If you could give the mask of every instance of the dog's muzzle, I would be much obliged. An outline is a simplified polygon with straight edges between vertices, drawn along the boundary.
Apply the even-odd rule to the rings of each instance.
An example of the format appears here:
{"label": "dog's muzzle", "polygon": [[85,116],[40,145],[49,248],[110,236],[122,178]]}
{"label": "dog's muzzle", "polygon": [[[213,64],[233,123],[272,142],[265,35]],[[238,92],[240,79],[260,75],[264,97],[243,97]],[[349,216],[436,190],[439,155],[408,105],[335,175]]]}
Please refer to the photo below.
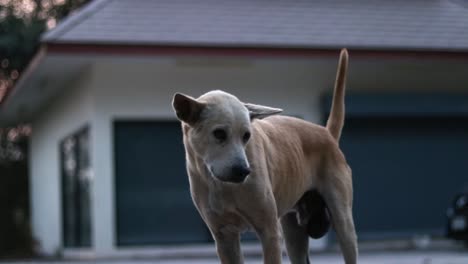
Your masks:
{"label": "dog's muzzle", "polygon": [[223,182],[237,183],[241,183],[244,182],[247,177],[251,172],[250,168],[246,166],[240,165],[234,165],[224,173],[217,174],[210,166],[209,170],[212,176],[217,179]]}

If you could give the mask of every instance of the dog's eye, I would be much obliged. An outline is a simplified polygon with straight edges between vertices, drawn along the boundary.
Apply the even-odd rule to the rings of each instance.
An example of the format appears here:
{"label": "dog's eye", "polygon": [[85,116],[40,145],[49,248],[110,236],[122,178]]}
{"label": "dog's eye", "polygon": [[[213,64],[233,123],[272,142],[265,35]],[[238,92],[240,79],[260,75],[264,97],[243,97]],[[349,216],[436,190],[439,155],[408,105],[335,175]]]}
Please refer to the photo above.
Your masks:
{"label": "dog's eye", "polygon": [[250,132],[246,132],[243,136],[243,141],[246,142],[250,139],[251,135]]}
{"label": "dog's eye", "polygon": [[221,142],[225,141],[227,138],[227,134],[225,130],[221,129],[215,129],[213,132],[213,136],[218,140]]}

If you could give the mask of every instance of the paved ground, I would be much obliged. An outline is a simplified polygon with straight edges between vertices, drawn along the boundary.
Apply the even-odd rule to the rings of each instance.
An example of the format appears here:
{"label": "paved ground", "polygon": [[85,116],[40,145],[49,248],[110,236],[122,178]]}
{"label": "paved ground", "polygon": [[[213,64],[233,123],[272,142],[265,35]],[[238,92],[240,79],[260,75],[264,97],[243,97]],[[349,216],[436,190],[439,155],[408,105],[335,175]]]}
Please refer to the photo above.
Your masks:
{"label": "paved ground", "polygon": [[[363,264],[468,264],[468,252],[461,254],[460,253],[454,254],[449,252],[441,253],[417,252],[401,252],[397,253],[381,252],[382,253],[362,254],[358,263]],[[335,254],[331,255],[320,254],[315,256],[312,255],[310,259],[312,264],[333,264],[344,263],[340,255]],[[220,263],[216,260],[200,260],[196,261],[178,260],[166,260],[168,261],[156,262],[163,264],[180,264],[184,263],[199,264],[209,264]],[[254,259],[250,260],[246,260],[246,263],[259,264],[264,263],[259,259]],[[148,264],[152,262],[137,263],[140,264]],[[285,259],[284,263],[289,263],[288,259]]]}
{"label": "paved ground", "polygon": [[[63,252],[66,259],[47,260],[43,259],[18,261],[0,261],[0,264],[118,264],[212,264],[219,263],[212,243],[205,245],[191,245],[174,247],[121,249],[118,254],[98,257],[91,252]],[[396,241],[377,241],[360,243],[360,251],[359,264],[468,264],[468,248],[452,241],[442,239],[436,240],[432,239],[422,242],[406,240]],[[312,264],[333,264],[344,263],[337,245],[328,247],[327,251],[317,251],[311,250],[310,259]],[[262,264],[261,253],[261,246],[257,243],[243,243],[243,251],[246,264]],[[289,260],[285,258],[283,263],[288,264]]]}
{"label": "paved ground", "polygon": [[[405,251],[367,252],[361,253],[359,260],[359,264],[468,264],[468,250],[466,251]],[[43,260],[33,261],[16,261],[0,262],[0,263],[17,264],[93,264],[152,264],[156,263],[161,264],[214,264],[219,262],[216,258],[201,259],[153,259],[149,258],[141,259],[136,258],[134,259],[92,260],[72,261],[47,261]],[[336,253],[316,253],[311,255],[311,262],[315,264],[333,264],[344,263],[340,255]],[[260,264],[263,262],[258,258],[250,258],[245,261],[246,264]],[[290,263],[285,258],[284,263]]]}

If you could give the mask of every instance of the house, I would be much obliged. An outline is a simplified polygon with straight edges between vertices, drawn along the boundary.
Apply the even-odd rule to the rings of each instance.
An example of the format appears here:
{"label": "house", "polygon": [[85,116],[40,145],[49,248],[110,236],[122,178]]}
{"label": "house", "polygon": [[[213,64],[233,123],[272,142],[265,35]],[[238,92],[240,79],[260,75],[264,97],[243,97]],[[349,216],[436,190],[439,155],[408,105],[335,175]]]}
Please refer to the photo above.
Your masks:
{"label": "house", "polygon": [[407,238],[418,234],[443,235],[445,210],[451,198],[467,180],[468,161],[468,7],[465,1],[448,0],[414,1],[259,1],[213,1],[95,0],[42,36],[42,48],[0,107],[0,125],[30,121],[33,130],[30,147],[30,175],[33,233],[40,243],[42,254],[52,254],[67,249],[87,249],[100,254],[114,253],[129,247],[168,244],[201,243],[210,241],[210,236],[192,204],[188,192],[180,127],[171,109],[172,94],[182,92],[196,96],[213,89],[221,89],[237,95],[241,100],[283,108],[287,114],[322,124],[327,117],[339,52],[342,47],[349,48],[350,60],[347,93],[347,118],[341,144],[353,169],[355,190],[354,213],[360,239],[387,238]]}

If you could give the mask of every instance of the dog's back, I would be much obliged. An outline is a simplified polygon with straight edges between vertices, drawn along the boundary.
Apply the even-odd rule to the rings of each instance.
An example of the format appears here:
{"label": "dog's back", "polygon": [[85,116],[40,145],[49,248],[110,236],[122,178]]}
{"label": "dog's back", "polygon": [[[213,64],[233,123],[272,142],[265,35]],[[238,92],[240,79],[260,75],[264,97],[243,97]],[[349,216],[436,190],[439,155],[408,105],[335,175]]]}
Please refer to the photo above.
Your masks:
{"label": "dog's back", "polygon": [[[248,156],[264,156],[273,191],[277,205],[278,214],[281,215],[290,209],[302,197],[296,197],[299,193],[304,194],[309,191],[320,188],[320,178],[329,167],[347,167],[335,169],[349,169],[344,156],[339,147],[339,140],[344,123],[344,106],[345,84],[348,61],[348,55],[345,49],[341,51],[334,91],[332,106],[329,118],[325,127],[305,121],[299,118],[277,115],[253,121],[252,126],[254,136],[252,146],[247,149]],[[291,177],[295,177],[294,181],[289,181]],[[263,153],[257,152],[261,149]]]}
{"label": "dog's back", "polygon": [[[257,150],[263,150],[262,156],[265,157],[272,189],[277,202],[278,215],[280,215],[286,212],[298,201],[300,197],[290,196],[294,194],[304,193],[317,187],[321,172],[329,162],[330,159],[338,159],[343,161],[344,157],[339,149],[336,141],[327,128],[322,126],[305,121],[297,118],[285,116],[272,116],[261,120],[257,120],[253,122],[254,135],[252,147],[247,149],[248,155],[258,155]],[[291,177],[296,178],[291,181]]]}

